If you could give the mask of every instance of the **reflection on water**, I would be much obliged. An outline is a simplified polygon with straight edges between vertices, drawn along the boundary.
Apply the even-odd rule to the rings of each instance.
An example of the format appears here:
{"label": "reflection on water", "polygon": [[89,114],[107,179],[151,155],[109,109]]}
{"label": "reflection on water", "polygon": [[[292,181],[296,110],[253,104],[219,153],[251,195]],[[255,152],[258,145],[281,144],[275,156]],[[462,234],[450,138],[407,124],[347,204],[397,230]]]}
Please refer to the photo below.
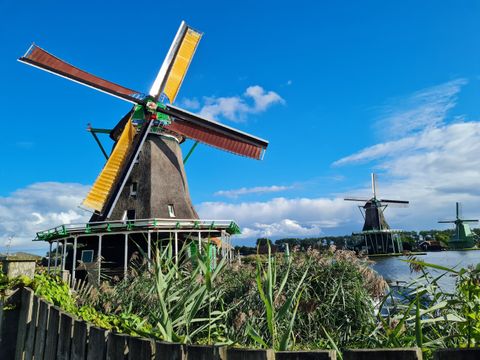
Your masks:
{"label": "reflection on water", "polygon": [[[425,255],[416,255],[417,258],[426,262],[441,265],[447,267],[459,269],[471,265],[475,266],[480,263],[480,251],[441,251],[439,252],[429,252]],[[388,281],[404,281],[408,282],[420,275],[410,272],[409,264],[403,261],[409,257],[404,256],[396,257],[375,258],[373,268],[379,273]],[[455,284],[455,278],[447,274],[440,282],[440,284],[450,290],[452,290]],[[431,268],[429,271],[433,275],[438,274],[439,276],[442,272]]]}

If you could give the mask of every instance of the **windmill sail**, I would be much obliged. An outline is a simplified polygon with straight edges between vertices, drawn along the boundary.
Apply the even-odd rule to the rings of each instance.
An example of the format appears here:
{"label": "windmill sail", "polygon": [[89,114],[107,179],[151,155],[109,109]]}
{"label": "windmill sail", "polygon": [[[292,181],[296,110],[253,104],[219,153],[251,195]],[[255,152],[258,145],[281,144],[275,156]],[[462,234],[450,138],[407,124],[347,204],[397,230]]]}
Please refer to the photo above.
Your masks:
{"label": "windmill sail", "polygon": [[115,147],[106,164],[96,180],[94,184],[83,203],[83,205],[100,213],[104,208],[113,187],[118,180],[118,178],[129,153],[131,151],[134,137],[136,133],[135,127],[133,126],[131,121],[128,121]]}
{"label": "windmill sail", "polygon": [[165,127],[188,138],[240,155],[256,159],[261,159],[268,145],[268,141],[262,139],[211,120],[207,119],[170,105],[168,105],[165,112],[172,117],[174,121],[169,125]]}
{"label": "windmill sail", "polygon": [[21,62],[41,69],[84,85],[134,103],[138,103],[145,98],[145,94],[127,88],[93,75],[74,66],[58,58],[39,47],[33,44],[29,49],[24,56],[18,59]]}

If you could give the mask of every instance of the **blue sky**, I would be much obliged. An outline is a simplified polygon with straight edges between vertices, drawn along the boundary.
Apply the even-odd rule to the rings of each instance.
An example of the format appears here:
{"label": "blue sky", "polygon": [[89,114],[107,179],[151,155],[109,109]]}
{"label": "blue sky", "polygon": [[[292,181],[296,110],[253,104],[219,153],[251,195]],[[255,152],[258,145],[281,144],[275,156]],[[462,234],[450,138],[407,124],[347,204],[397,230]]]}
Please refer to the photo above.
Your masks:
{"label": "blue sky", "polygon": [[[435,227],[437,219],[453,216],[455,200],[463,201],[465,213],[480,217],[479,194],[480,92],[479,2],[467,0],[458,5],[449,1],[382,1],[290,2],[274,1],[210,2],[150,3],[134,9],[132,2],[21,2],[0,0],[0,102],[3,112],[0,128],[4,136],[0,146],[3,155],[0,182],[0,248],[13,233],[15,246],[29,248],[34,232],[64,221],[84,221],[85,215],[77,207],[105,161],[86,128],[88,121],[96,127],[111,127],[130,109],[130,104],[16,62],[32,41],[65,60],[92,73],[139,91],[149,90],[181,20],[205,33],[177,99],[177,105],[215,116],[217,120],[271,141],[263,162],[247,159],[200,145],[186,166],[192,198],[202,217],[235,218],[245,231],[237,243],[249,243],[258,236],[311,236],[348,233],[359,228],[362,220],[354,204],[342,202],[343,195],[368,195],[370,171],[379,172],[379,190],[384,197],[409,199],[413,204],[407,209],[392,209],[388,217],[393,227],[411,230]],[[263,107],[254,106],[254,100],[264,99]],[[112,146],[106,137],[105,146]]]}

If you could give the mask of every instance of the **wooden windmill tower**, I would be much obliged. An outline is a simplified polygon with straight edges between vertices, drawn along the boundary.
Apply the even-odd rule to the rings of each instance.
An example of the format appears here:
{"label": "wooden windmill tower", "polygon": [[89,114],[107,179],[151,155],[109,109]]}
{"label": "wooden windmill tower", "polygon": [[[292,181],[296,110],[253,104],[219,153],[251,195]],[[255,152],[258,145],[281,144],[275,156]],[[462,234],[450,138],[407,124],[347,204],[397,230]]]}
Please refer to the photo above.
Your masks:
{"label": "wooden windmill tower", "polygon": [[391,229],[390,228],[384,216],[384,212],[388,206],[407,206],[409,201],[385,199],[378,199],[376,191],[376,175],[373,173],[371,174],[372,198],[369,199],[353,197],[345,198],[344,201],[353,201],[365,203],[360,205],[359,208],[364,218],[364,225],[360,233],[361,241],[357,244],[357,248],[364,248],[370,253],[399,253],[403,251],[402,245],[398,238],[399,237],[394,235],[400,231]]}
{"label": "wooden windmill tower", "polygon": [[458,202],[456,202],[456,220],[446,220],[438,221],[438,223],[451,223],[455,224],[455,231],[454,235],[450,240],[448,244],[449,248],[456,249],[462,249],[474,247],[476,239],[476,235],[472,232],[470,228],[469,223],[478,223],[479,220],[473,219],[462,219],[461,208],[461,204]]}
{"label": "wooden windmill tower", "polygon": [[243,156],[260,159],[268,145],[267,141],[173,106],[179,90],[202,35],[182,22],[178,31],[148,95],[116,84],[88,73],[61,60],[34,44],[19,61],[93,88],[132,103],[133,107],[110,132],[110,136],[115,142],[113,150],[82,205],[94,212],[91,221],[160,218],[197,219],[198,217],[190,198],[180,145],[186,138],[202,143]]}

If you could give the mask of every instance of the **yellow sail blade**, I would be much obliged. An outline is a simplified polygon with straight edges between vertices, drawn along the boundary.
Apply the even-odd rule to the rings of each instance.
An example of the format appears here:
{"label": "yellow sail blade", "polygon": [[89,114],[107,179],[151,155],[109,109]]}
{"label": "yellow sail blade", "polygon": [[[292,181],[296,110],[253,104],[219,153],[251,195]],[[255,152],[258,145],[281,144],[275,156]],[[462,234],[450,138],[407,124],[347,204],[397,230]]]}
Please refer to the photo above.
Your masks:
{"label": "yellow sail blade", "polygon": [[171,104],[174,102],[187,71],[193,57],[198,44],[201,38],[202,34],[193,30],[188,28],[179,48],[178,52],[175,58],[164,88],[164,92]]}
{"label": "yellow sail blade", "polygon": [[97,211],[101,213],[110,192],[117,179],[127,156],[132,146],[133,139],[137,131],[129,119],[113,151],[103,169],[97,178],[92,188],[83,202],[84,206]]}

